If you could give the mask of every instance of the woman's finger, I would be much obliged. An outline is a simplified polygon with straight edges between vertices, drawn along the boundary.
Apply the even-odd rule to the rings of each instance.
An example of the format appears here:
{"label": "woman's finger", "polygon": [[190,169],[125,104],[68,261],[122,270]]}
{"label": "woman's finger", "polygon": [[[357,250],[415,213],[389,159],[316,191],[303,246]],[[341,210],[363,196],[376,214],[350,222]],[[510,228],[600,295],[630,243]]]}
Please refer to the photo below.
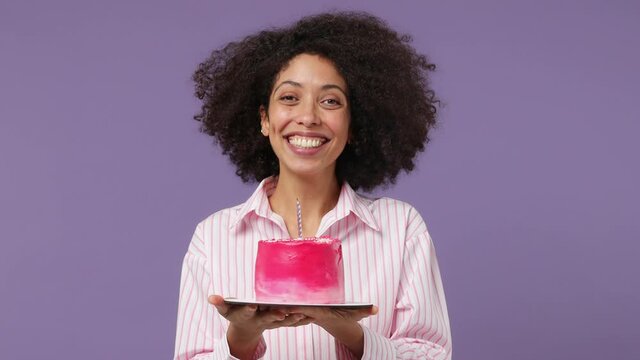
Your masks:
{"label": "woman's finger", "polygon": [[291,313],[298,314],[302,314],[306,316],[306,317],[310,317],[314,318],[317,317],[322,314],[323,311],[326,311],[326,309],[320,307],[306,306],[300,306],[296,307],[291,307],[287,309]]}
{"label": "woman's finger", "polygon": [[348,319],[358,321],[369,316],[377,314],[378,310],[378,306],[372,306],[372,307],[352,309],[354,308],[337,308],[315,307],[293,307],[288,310],[292,313],[300,313],[315,320],[324,321],[333,318]]}
{"label": "woman's finger", "polygon": [[369,316],[377,314],[378,310],[377,306],[374,305],[374,306],[366,308],[354,310],[349,312],[351,316],[354,320],[358,321]]}
{"label": "woman's finger", "polygon": [[288,314],[280,310],[270,310],[259,313],[256,317],[256,320],[259,325],[266,328],[270,328],[271,324],[275,322],[282,321],[286,319]]}
{"label": "woman's finger", "polygon": [[251,318],[257,310],[257,305],[230,305],[224,302],[224,298],[218,295],[213,295],[208,297],[208,302],[215,306],[220,315],[226,318],[227,320],[232,321],[239,319],[244,320]]}
{"label": "woman's finger", "polygon": [[218,295],[212,295],[208,297],[208,302],[216,307],[217,311],[224,317],[228,314],[231,309],[231,305],[226,304],[223,297]]}
{"label": "woman's finger", "polygon": [[313,322],[314,319],[305,316],[301,314],[300,315],[300,319],[296,322],[288,326],[295,327],[307,325]]}
{"label": "woman's finger", "polygon": [[273,329],[281,327],[288,327],[297,326],[298,323],[304,319],[309,319],[304,316],[305,315],[299,314],[291,314],[287,316],[286,316],[281,320],[276,320],[266,325],[267,329]]}
{"label": "woman's finger", "polygon": [[232,315],[236,316],[237,314],[237,317],[243,320],[247,320],[255,316],[255,315],[257,311],[257,306],[255,305],[247,305],[243,306],[239,306],[237,310],[235,308]]}

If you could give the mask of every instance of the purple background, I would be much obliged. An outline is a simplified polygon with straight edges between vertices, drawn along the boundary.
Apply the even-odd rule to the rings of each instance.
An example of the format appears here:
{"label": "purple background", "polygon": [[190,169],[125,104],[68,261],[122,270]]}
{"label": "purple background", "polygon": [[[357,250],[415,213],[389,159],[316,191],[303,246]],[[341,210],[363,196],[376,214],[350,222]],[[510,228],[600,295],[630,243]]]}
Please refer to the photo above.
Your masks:
{"label": "purple background", "polygon": [[636,2],[493,2],[373,2],[331,1],[321,5],[303,1],[233,2],[222,4],[209,1],[4,1],[0,2],[0,354],[3,359],[159,359],[172,357],[181,260],[196,224],[213,211],[239,203],[252,192],[254,185],[243,185],[219,151],[190,118],[197,110],[189,75],[210,50],[266,26],[286,24],[302,15],[329,9],[363,9],[383,17],[399,31],[413,34],[416,47],[439,65],[434,84],[446,106],[441,113],[442,124],[414,173],[400,178],[396,186],[379,192],[412,202],[425,217],[437,247],[451,319],[455,359],[638,359],[640,287],[637,258],[640,253],[639,195],[640,71],[640,5]]}

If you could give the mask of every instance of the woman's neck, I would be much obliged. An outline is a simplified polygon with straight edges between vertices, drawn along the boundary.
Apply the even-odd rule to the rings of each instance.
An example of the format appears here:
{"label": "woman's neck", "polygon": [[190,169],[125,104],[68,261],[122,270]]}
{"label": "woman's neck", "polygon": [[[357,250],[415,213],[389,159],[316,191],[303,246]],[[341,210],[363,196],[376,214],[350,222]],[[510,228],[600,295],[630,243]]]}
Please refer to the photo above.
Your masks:
{"label": "woman's neck", "polygon": [[323,216],[336,206],[340,192],[340,187],[336,177],[333,173],[304,177],[282,171],[281,170],[276,188],[269,199],[272,210],[283,218],[287,227],[290,236],[294,238],[298,237],[298,233],[296,199],[299,200],[301,207],[303,231],[303,237],[315,236]]}

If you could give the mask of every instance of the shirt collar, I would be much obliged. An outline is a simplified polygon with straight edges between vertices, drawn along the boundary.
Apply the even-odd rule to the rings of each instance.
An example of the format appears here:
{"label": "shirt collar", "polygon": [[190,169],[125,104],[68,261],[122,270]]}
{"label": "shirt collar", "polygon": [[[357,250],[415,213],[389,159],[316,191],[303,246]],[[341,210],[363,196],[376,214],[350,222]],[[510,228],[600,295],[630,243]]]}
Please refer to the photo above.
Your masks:
{"label": "shirt collar", "polygon": [[[376,231],[380,231],[376,221],[368,206],[370,201],[356,193],[346,181],[342,186],[337,205],[331,212],[335,212],[335,217],[334,222],[342,219],[353,213],[368,226]],[[277,177],[272,176],[262,180],[255,191],[240,208],[235,217],[230,222],[230,229],[234,228],[252,213],[268,219],[271,211],[268,198],[273,192],[277,184]]]}
{"label": "shirt collar", "polygon": [[273,192],[277,184],[277,178],[272,176],[262,180],[254,192],[244,204],[242,205],[237,213],[235,218],[231,219],[230,224],[230,229],[233,229],[249,215],[253,212],[262,217],[268,218],[268,212],[271,211],[268,198]]}
{"label": "shirt collar", "polygon": [[366,199],[355,192],[347,182],[343,182],[341,191],[338,202],[335,209],[336,221],[340,220],[346,217],[351,213],[355,214],[357,218],[358,218],[375,231],[380,231],[377,223],[369,207],[370,200]]}

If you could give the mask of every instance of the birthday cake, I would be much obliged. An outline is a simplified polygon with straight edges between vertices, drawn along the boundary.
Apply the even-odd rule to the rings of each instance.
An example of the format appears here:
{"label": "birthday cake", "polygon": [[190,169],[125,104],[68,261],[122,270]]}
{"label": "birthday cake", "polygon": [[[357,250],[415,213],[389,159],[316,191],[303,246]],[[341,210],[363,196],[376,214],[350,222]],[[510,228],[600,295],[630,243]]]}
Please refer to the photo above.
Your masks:
{"label": "birthday cake", "polygon": [[344,274],[341,244],[340,240],[327,237],[310,237],[299,239],[259,240],[255,269],[255,293],[257,301],[270,302],[330,304],[337,304],[344,303]]}

